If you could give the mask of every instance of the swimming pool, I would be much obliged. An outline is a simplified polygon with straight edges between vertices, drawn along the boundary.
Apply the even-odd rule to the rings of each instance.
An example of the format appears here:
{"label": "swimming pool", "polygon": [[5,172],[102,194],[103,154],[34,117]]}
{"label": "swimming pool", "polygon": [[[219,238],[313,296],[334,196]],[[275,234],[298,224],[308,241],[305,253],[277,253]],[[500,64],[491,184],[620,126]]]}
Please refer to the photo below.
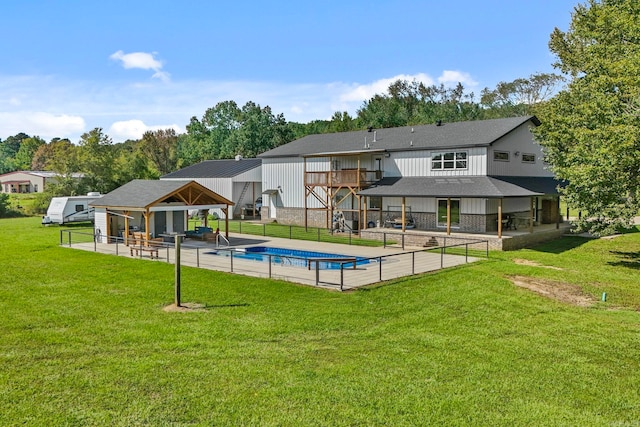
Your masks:
{"label": "swimming pool", "polygon": [[[344,268],[354,268],[354,263],[344,261],[355,260],[356,267],[368,264],[372,261],[366,258],[339,254],[300,250],[284,248],[260,246],[255,246],[242,249],[237,249],[232,252],[234,258],[268,262],[270,258],[272,263],[298,267],[311,268],[314,270],[317,262],[319,269],[339,269],[342,263]],[[230,251],[217,251],[205,252],[209,254],[224,256],[230,256]],[[321,261],[314,261],[318,259],[324,259]]]}

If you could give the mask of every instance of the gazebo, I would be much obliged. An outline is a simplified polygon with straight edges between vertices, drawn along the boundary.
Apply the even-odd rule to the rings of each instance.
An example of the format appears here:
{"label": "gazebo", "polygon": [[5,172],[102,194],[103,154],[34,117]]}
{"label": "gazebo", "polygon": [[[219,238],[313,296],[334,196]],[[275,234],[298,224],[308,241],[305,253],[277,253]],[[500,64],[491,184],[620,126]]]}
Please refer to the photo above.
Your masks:
{"label": "gazebo", "polygon": [[192,210],[206,210],[220,208],[225,215],[226,227],[226,235],[228,239],[228,218],[229,206],[233,206],[233,202],[214,192],[193,180],[160,181],[156,180],[134,180],[95,200],[90,204],[95,210],[95,233],[100,236],[105,234],[109,237],[116,237],[120,235],[126,239],[130,230],[135,229],[143,232],[146,240],[161,234],[173,234],[185,232],[187,226],[187,211]]}

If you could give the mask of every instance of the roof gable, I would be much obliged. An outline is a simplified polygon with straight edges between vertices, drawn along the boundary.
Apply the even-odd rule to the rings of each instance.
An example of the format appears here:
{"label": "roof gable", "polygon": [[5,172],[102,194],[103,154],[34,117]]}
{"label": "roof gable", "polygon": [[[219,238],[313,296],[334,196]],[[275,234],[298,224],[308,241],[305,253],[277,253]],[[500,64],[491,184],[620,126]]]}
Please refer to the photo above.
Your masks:
{"label": "roof gable", "polygon": [[520,126],[530,123],[537,126],[539,122],[535,116],[520,117],[448,123],[391,128],[338,133],[309,135],[261,154],[259,158],[306,156],[314,156],[345,153],[357,153],[379,151],[405,151],[431,149],[441,149],[480,146],[488,146]]}
{"label": "roof gable", "polygon": [[210,205],[222,204],[229,205],[234,205],[234,203],[194,181],[182,180],[159,181],[155,180],[134,180],[93,201],[90,205],[102,207],[138,209],[147,209],[160,203],[181,203],[187,206]]}

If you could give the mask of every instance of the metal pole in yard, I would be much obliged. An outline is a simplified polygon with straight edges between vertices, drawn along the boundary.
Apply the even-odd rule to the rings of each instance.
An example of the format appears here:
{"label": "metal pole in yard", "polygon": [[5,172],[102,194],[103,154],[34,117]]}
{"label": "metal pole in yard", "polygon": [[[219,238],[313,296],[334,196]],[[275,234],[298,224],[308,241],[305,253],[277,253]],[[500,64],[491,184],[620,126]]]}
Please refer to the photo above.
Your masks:
{"label": "metal pole in yard", "polygon": [[[93,240],[94,244],[94,252],[97,252],[97,240],[94,232]],[[117,249],[116,251],[116,256],[117,254]],[[116,244],[117,246],[117,241]]]}
{"label": "metal pole in yard", "polygon": [[[63,230],[60,230],[60,237],[59,241],[61,247],[63,243]],[[94,235],[94,241],[95,239],[95,233]]]}
{"label": "metal pole in yard", "polygon": [[318,286],[319,284],[319,262],[317,261],[315,261],[315,275],[316,281],[315,285]]}
{"label": "metal pole in yard", "polygon": [[468,263],[468,243],[466,243],[465,246],[465,263]]}
{"label": "metal pole in yard", "polygon": [[382,261],[381,257],[378,257],[379,271],[379,281],[382,281]]}
{"label": "metal pole in yard", "polygon": [[233,248],[230,252],[230,269],[232,273],[233,271],[233,255],[234,253]]}
{"label": "metal pole in yard", "polygon": [[272,274],[272,264],[271,266],[272,260],[272,255],[269,254],[268,257],[268,277],[271,278]]}
{"label": "metal pole in yard", "polygon": [[405,247],[405,236],[406,235],[402,234],[402,248],[404,251]]}
{"label": "metal pole in yard", "polygon": [[71,241],[71,231],[69,231],[68,234],[68,245],[70,248],[72,244]]}
{"label": "metal pole in yard", "polygon": [[263,236],[266,236],[266,224],[263,224]]}
{"label": "metal pole in yard", "polygon": [[340,290],[343,291],[344,279],[344,263],[341,263],[340,266]]}
{"label": "metal pole in yard", "polygon": [[199,248],[196,248],[196,260],[197,266],[199,269],[200,265],[200,255]]}
{"label": "metal pole in yard", "polygon": [[180,240],[179,235],[176,235],[175,244],[175,303],[176,307],[180,307],[181,303],[181,289],[180,260],[181,262],[180,253]]}
{"label": "metal pole in yard", "polygon": [[170,263],[170,258],[169,254],[170,254],[169,250],[169,246],[167,246],[167,253],[166,257],[167,263]]}
{"label": "metal pole in yard", "polygon": [[444,262],[444,251],[445,247],[441,247],[441,269],[443,268]]}
{"label": "metal pole in yard", "polygon": [[385,249],[387,245],[386,244],[386,232],[383,232],[383,246]]}

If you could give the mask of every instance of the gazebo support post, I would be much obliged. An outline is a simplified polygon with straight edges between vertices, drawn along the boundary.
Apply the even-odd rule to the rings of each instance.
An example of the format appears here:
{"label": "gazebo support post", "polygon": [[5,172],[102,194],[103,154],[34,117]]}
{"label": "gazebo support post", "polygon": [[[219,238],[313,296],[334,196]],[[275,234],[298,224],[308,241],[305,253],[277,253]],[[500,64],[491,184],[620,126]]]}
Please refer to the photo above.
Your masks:
{"label": "gazebo support post", "polygon": [[124,241],[124,245],[128,247],[129,241],[128,243],[129,237],[129,211],[123,211],[124,215],[125,215],[124,219],[124,223],[125,223],[123,235]]}

